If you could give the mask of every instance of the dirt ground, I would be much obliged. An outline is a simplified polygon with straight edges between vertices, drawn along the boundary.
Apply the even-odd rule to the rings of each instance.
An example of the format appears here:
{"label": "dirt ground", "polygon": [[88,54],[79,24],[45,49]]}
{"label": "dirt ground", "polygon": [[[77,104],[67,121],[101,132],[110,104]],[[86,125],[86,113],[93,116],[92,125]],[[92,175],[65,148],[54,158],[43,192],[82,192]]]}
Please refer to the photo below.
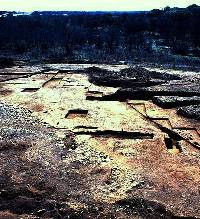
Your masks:
{"label": "dirt ground", "polygon": [[[127,218],[200,218],[199,195],[200,171],[200,142],[199,138],[200,128],[200,123],[198,119],[198,103],[200,90],[198,86],[199,73],[174,71],[164,72],[160,69],[131,69],[126,66],[114,66],[98,65],[94,67],[90,65],[65,65],[61,64],[29,67],[23,66],[23,72],[17,67],[1,70],[0,97],[0,218]],[[114,80],[115,86],[111,86]]]}

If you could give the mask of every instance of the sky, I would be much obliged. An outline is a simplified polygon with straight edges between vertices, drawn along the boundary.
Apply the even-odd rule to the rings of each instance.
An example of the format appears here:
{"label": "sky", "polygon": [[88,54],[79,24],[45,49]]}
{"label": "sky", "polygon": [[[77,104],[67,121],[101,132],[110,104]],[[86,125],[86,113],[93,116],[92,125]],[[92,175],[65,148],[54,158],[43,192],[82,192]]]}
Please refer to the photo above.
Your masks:
{"label": "sky", "polygon": [[167,6],[174,7],[186,7],[192,4],[200,5],[200,0],[0,0],[0,11],[6,10],[13,11],[22,11],[26,12],[33,11],[46,11],[50,10],[55,11],[138,11],[149,10],[157,8],[161,9]]}

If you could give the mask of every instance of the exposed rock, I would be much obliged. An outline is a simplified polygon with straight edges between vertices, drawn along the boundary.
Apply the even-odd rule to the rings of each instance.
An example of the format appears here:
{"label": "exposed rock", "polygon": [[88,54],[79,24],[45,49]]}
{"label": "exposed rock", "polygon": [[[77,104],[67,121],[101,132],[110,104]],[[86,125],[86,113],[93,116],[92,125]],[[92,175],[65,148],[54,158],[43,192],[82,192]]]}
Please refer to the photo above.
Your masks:
{"label": "exposed rock", "polygon": [[160,74],[156,72],[149,71],[143,68],[136,67],[134,68],[123,69],[119,72],[110,71],[96,67],[92,67],[85,70],[85,72],[89,74],[89,78],[90,82],[100,85],[115,87],[124,87],[122,88],[131,87],[145,87],[152,86],[158,84],[164,83],[168,80],[176,80],[180,79],[180,77],[172,75],[166,73],[162,74]]}
{"label": "exposed rock", "polygon": [[200,96],[187,97],[173,96],[156,96],[153,98],[153,102],[157,104],[157,105],[162,107],[165,108],[170,108],[184,106],[196,104],[199,104],[200,102]]}
{"label": "exposed rock", "polygon": [[[161,107],[168,108],[178,107],[182,106],[195,105],[199,103],[200,89],[199,81],[200,77],[197,73],[180,74],[170,74],[163,72],[149,71],[143,68],[133,68],[123,69],[117,72],[101,69],[96,67],[92,67],[87,69],[86,71],[89,75],[90,82],[100,85],[106,86],[119,87],[118,91],[113,94],[97,96],[91,95],[86,98],[89,100],[114,100],[125,101],[128,99],[133,99],[152,100]],[[198,115],[197,110],[193,111],[192,107],[188,107],[187,110],[191,109],[191,113],[190,117],[198,119]],[[190,113],[183,113],[187,111],[180,109],[181,115],[188,117]]]}
{"label": "exposed rock", "polygon": [[135,198],[131,199],[121,200],[116,204],[118,204],[125,207],[125,212],[128,214],[134,215],[135,213],[135,216],[139,214],[141,217],[154,219],[163,218],[167,219],[173,218],[173,214],[169,211],[161,204],[156,202],[146,200],[144,199]]}
{"label": "exposed rock", "polygon": [[199,88],[200,86],[198,82],[196,83],[182,80],[180,81],[172,81],[168,83],[156,86],[153,86],[149,88],[146,88],[147,91],[150,91],[154,93],[155,96],[157,92],[158,95],[162,94],[160,95],[169,96],[167,95],[174,96],[195,96],[200,96],[200,90]]}
{"label": "exposed rock", "polygon": [[178,110],[178,114],[179,114],[186,117],[194,119],[200,120],[200,105],[193,105],[191,106],[182,107]]}

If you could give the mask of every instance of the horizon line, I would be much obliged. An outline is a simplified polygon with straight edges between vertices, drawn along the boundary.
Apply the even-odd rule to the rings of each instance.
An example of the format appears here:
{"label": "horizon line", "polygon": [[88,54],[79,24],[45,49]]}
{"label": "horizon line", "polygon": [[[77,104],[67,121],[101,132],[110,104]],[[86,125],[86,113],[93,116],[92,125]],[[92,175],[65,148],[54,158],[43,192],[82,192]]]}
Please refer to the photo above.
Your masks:
{"label": "horizon line", "polygon": [[[10,10],[3,9],[5,10],[0,10],[0,12],[8,12],[25,13],[42,12],[120,12],[118,13],[123,12],[149,12],[153,10],[164,10],[164,8],[168,7],[167,5],[166,7],[154,8],[147,10],[149,9],[139,10],[100,10],[102,9],[98,10],[62,10],[58,9],[54,10],[30,10],[24,11],[18,10],[14,10],[8,9]],[[189,5],[185,7],[170,7],[171,9],[176,8],[181,9],[185,9],[189,7],[190,6],[192,5]],[[200,7],[200,5],[196,5],[199,7]]]}

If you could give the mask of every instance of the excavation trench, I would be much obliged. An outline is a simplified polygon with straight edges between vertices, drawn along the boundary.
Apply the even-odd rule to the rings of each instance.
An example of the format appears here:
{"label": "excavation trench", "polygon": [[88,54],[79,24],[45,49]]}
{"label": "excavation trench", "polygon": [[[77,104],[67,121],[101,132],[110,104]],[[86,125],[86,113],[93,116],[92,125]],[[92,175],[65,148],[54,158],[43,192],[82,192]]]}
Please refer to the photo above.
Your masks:
{"label": "excavation trench", "polygon": [[75,132],[75,134],[80,135],[89,135],[93,137],[98,137],[111,138],[128,139],[153,139],[154,135],[150,133],[133,132],[121,131],[106,130],[104,131],[81,131]]}
{"label": "excavation trench", "polygon": [[[192,140],[188,139],[185,133],[181,134],[181,130],[187,132],[195,130],[182,121],[176,114],[165,114],[167,111],[158,107],[150,101],[142,101],[150,99],[159,92],[139,90],[119,90],[102,86],[91,85],[86,75],[69,73],[68,69],[57,71],[65,75],[52,74],[51,79],[43,77],[39,80],[30,77],[28,81],[19,79],[14,84],[6,83],[4,88],[12,90],[12,95],[2,97],[3,102],[27,108],[36,117],[43,122],[55,132],[60,140],[54,151],[49,151],[48,145],[34,148],[30,143],[31,152],[30,158],[37,164],[37,159],[44,159],[45,164],[49,165],[49,159],[55,163],[60,159],[58,166],[59,182],[55,187],[62,187],[59,195],[63,194],[65,186],[69,186],[67,197],[71,198],[75,193],[75,207],[81,205],[86,193],[91,200],[96,200],[100,203],[112,204],[129,197],[145,197],[149,200],[155,200],[159,203],[163,203],[179,215],[183,215],[185,208],[194,209],[193,199],[187,195],[190,188],[196,188],[192,180],[187,179],[191,176],[198,182],[198,166],[193,167],[189,161],[183,155],[182,141],[199,150],[198,145]],[[143,206],[151,206],[151,204],[141,201],[143,211]],[[62,148],[62,150],[58,157],[53,154]],[[161,91],[160,94],[169,96],[169,92]],[[182,193],[180,204],[175,203]],[[177,130],[172,125],[179,122]],[[39,83],[42,87],[39,92],[37,87]],[[131,104],[126,99],[134,99]],[[176,153],[176,157],[167,152]],[[173,124],[171,117],[176,117]],[[198,138],[197,133],[192,136]],[[63,170],[59,169],[63,164]],[[39,139],[38,144],[43,141]],[[186,203],[183,208],[182,203]],[[176,210],[181,209],[181,213]],[[87,100],[96,100],[92,102]],[[170,204],[174,203],[175,207]],[[131,207],[128,211],[132,211]],[[195,191],[197,193],[198,187]]]}
{"label": "excavation trench", "polygon": [[[120,88],[116,93],[108,95],[104,95],[101,97],[97,97],[89,96],[89,95],[86,97],[88,101],[89,100],[110,101],[126,101],[127,99],[132,100],[153,100],[155,96],[174,96],[187,97],[200,96],[200,94],[199,92],[177,91],[149,91],[141,89],[135,90],[129,89],[125,90],[127,89],[122,90]],[[183,101],[182,105],[188,105],[188,102],[193,103],[193,101]],[[180,103],[175,103],[171,105],[174,107],[178,107]],[[169,103],[168,107],[170,105]]]}
{"label": "excavation trench", "polygon": [[182,150],[178,142],[182,140],[184,140],[189,144],[193,146],[195,148],[200,149],[199,144],[196,144],[188,140],[188,139],[181,135],[177,132],[173,130],[168,128],[157,122],[157,121],[164,120],[169,120],[166,118],[152,118],[148,116],[145,115],[139,111],[130,104],[128,102],[128,104],[131,108],[135,110],[144,118],[149,122],[159,129],[160,129],[160,131],[166,134],[170,137],[169,138],[165,138],[166,149],[167,147],[168,151],[170,149],[178,149],[180,153]]}

